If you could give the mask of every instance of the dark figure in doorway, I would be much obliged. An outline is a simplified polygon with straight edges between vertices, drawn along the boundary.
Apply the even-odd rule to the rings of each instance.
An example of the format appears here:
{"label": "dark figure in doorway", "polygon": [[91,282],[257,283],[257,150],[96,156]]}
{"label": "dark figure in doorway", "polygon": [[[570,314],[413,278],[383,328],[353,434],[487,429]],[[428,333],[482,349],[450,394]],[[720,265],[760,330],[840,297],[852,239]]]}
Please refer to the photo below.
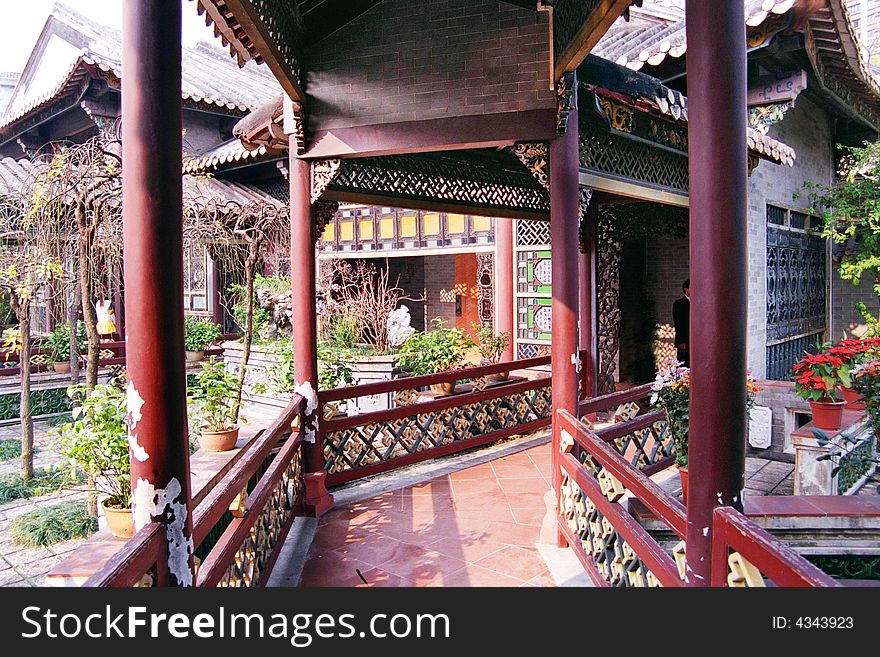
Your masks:
{"label": "dark figure in doorway", "polygon": [[675,333],[674,340],[677,352],[677,360],[681,361],[686,367],[690,367],[689,352],[689,314],[690,310],[689,287],[689,279],[682,284],[683,297],[678,299],[674,302],[672,310]]}

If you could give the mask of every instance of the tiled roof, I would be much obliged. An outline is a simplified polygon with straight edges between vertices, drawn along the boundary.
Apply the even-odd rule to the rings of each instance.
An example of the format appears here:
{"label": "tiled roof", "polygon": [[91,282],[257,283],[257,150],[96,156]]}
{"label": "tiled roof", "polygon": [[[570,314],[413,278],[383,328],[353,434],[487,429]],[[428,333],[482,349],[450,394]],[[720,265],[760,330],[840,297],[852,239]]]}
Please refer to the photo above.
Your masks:
{"label": "tiled roof", "polygon": [[[268,71],[253,64],[240,68],[218,47],[200,41],[195,47],[182,49],[182,66],[181,83],[183,100],[208,109],[227,110],[242,114],[260,106],[279,92],[278,83]],[[52,90],[40,97],[31,101],[24,107],[13,110],[0,124],[0,131],[72,91],[83,88],[87,77],[102,77],[112,86],[119,88],[122,76],[121,66],[122,34],[113,28],[99,25],[62,5],[56,5],[50,18],[65,23],[85,36],[90,41]]]}
{"label": "tiled roof", "polygon": [[33,163],[27,159],[21,159],[17,160],[10,157],[0,158],[0,196],[8,195],[17,192],[33,168]]}
{"label": "tiled roof", "polygon": [[[618,20],[599,42],[591,53],[637,71],[645,66],[656,67],[668,57],[679,58],[685,54],[687,47],[686,32],[684,20],[668,23],[657,23],[640,20],[635,13],[630,22]],[[787,13],[795,4],[795,0],[744,0],[747,27],[758,27],[770,17]]]}
{"label": "tiled roof", "polygon": [[[635,71],[590,54],[578,71],[580,83],[584,86],[600,95],[609,95],[621,99],[642,110],[663,116],[669,120],[685,124],[688,120],[687,97],[680,92],[669,88],[656,79],[644,73]],[[748,147],[751,152],[768,160],[793,167],[796,156],[794,149],[783,143],[748,127],[747,132]]]}
{"label": "tiled roof", "polygon": [[238,138],[234,138],[215,147],[202,154],[186,158],[184,162],[184,173],[191,173],[205,172],[219,168],[224,165],[261,159],[272,154],[267,149],[265,145],[260,145],[253,150],[246,149]]}

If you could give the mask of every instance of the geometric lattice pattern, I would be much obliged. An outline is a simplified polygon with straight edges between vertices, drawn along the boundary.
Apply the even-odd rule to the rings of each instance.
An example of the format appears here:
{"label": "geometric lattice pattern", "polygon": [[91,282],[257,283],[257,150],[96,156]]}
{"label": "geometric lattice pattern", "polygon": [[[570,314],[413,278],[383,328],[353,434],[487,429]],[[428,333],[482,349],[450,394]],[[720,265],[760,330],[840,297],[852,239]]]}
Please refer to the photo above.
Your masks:
{"label": "geometric lattice pattern", "polygon": [[579,142],[580,164],[584,168],[656,187],[687,193],[688,187],[688,162],[687,157],[631,139],[610,133],[607,127],[602,125],[590,108],[586,107],[581,113]]}
{"label": "geometric lattice pattern", "polygon": [[[641,470],[649,466],[656,464],[673,455],[674,446],[664,418],[645,428],[632,431],[607,443],[634,467]],[[591,475],[598,478],[605,471],[601,464],[590,457],[588,453],[576,444],[573,451],[575,456],[584,466]],[[601,438],[602,430],[597,433]]]}
{"label": "geometric lattice pattern", "polygon": [[549,195],[523,167],[521,172],[497,166],[488,166],[477,161],[463,161],[440,156],[429,157],[417,156],[382,156],[378,157],[347,159],[328,189],[340,192],[355,192],[394,196],[395,198],[454,202],[487,208],[527,210],[544,214],[549,212]]}
{"label": "geometric lattice pattern", "polygon": [[549,417],[551,412],[551,390],[549,386],[450,408],[328,432],[324,435],[324,452],[327,472],[331,474],[387,461],[403,456],[423,452],[440,446],[462,441]]}
{"label": "geometric lattice pattern", "polygon": [[518,220],[516,223],[516,246],[546,246],[550,244],[550,223],[547,221],[529,220]]}
{"label": "geometric lattice pattern", "polygon": [[658,587],[662,586],[654,574],[649,570],[631,547],[620,535],[573,479],[563,470],[563,477],[559,492],[560,514],[573,534],[579,539],[584,553],[590,557],[599,575],[613,587]]}
{"label": "geometric lattice pattern", "polygon": [[[66,388],[54,388],[56,389],[37,390],[31,392],[31,416],[39,416],[60,413],[69,411],[71,407],[69,398],[66,393]],[[0,420],[11,420],[19,417],[20,411],[20,393],[0,394]]]}
{"label": "geometric lattice pattern", "polygon": [[303,494],[302,446],[294,452],[292,459],[280,479],[276,483],[269,499],[232,560],[225,574],[217,586],[224,587],[253,587],[257,585],[269,559],[275,550],[283,528],[290,522],[291,516],[296,511],[295,506],[297,499]]}

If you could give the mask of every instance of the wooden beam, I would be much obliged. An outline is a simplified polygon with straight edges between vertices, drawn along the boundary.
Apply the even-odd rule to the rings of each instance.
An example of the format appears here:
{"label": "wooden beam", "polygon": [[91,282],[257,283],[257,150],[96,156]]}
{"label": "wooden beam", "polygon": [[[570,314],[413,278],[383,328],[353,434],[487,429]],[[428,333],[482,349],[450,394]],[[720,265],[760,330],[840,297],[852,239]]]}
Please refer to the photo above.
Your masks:
{"label": "wooden beam", "polygon": [[297,75],[292,71],[282,55],[275,41],[268,32],[252,3],[248,0],[225,0],[228,9],[234,15],[242,29],[247,35],[285,92],[293,99],[301,102],[305,101],[305,95],[299,83]]}
{"label": "wooden beam", "polygon": [[555,63],[554,73],[555,79],[559,79],[564,73],[576,70],[593,48],[616,20],[631,3],[631,0],[601,0],[593,12],[571,40],[565,47],[562,53],[557,59]]}

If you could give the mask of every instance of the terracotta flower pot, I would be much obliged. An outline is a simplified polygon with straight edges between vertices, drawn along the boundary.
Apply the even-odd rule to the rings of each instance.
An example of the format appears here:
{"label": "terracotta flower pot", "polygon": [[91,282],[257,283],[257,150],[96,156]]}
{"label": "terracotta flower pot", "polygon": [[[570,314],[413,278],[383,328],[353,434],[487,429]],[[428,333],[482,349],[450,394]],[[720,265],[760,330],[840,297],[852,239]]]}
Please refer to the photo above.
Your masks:
{"label": "terracotta flower pot", "polygon": [[107,507],[105,498],[101,503],[108,529],[114,536],[122,538],[131,538],[134,533],[134,526],[131,508],[119,509],[117,508]]}
{"label": "terracotta flower pot", "polygon": [[203,360],[205,355],[205,350],[195,351],[190,351],[186,350],[185,353],[185,357],[187,361],[192,362],[197,362]]}
{"label": "terracotta flower pot", "polygon": [[842,421],[842,414],[843,410],[846,405],[846,401],[840,401],[822,400],[816,401],[810,400],[809,402],[812,412],[814,426],[820,429],[834,431],[840,428]]}
{"label": "terracotta flower pot", "polygon": [[843,396],[846,403],[846,408],[853,410],[865,410],[865,405],[862,396],[851,388],[844,387],[842,390]]}
{"label": "terracotta flower pot", "polygon": [[59,362],[54,362],[52,363],[54,371],[58,373],[69,373],[71,369],[69,361],[63,361]]}
{"label": "terracotta flower pot", "polygon": [[452,393],[455,389],[456,385],[456,381],[451,381],[435,384],[431,384],[430,388],[433,393],[440,395],[447,395]]}
{"label": "terracotta flower pot", "polygon": [[488,380],[494,382],[500,382],[507,381],[509,377],[510,371],[505,371],[494,374],[487,376]]}
{"label": "terracotta flower pot", "polygon": [[199,439],[200,446],[208,451],[215,452],[221,452],[230,450],[234,448],[238,439],[239,431],[239,426],[235,428],[223,431],[210,431],[203,428]]}
{"label": "terracotta flower pot", "polygon": [[688,480],[688,471],[687,467],[678,466],[682,488],[682,500],[684,505],[687,506]]}

